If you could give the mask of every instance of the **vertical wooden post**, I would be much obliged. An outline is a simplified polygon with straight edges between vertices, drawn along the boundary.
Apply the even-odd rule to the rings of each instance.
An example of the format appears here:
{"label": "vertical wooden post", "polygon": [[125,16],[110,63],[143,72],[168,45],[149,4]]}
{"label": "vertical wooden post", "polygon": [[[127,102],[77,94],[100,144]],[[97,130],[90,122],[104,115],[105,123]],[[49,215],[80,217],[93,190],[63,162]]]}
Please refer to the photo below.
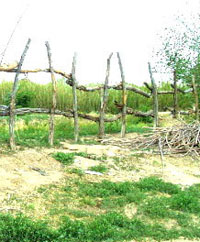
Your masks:
{"label": "vertical wooden post", "polygon": [[77,92],[76,86],[77,88],[76,71],[76,65],[77,57],[77,53],[74,53],[72,65],[72,78],[73,84],[72,88],[73,96],[73,107],[74,123],[74,138],[75,142],[78,142],[79,138],[79,131],[78,114],[78,109],[77,98],[77,94],[76,90]]}
{"label": "vertical wooden post", "polygon": [[198,93],[195,80],[195,76],[193,74],[192,79],[193,92],[195,97],[195,106],[196,120],[199,121],[199,102]]}
{"label": "vertical wooden post", "polygon": [[118,61],[121,75],[122,83],[121,81],[122,85],[122,121],[121,132],[121,136],[122,138],[125,137],[126,129],[126,107],[127,97],[126,90],[125,77],[122,64],[121,61],[120,55],[118,51],[117,53]]}
{"label": "vertical wooden post", "polygon": [[13,150],[15,150],[15,137],[14,133],[15,123],[15,109],[16,95],[18,86],[19,78],[18,79],[22,66],[22,65],[24,61],[27,51],[28,51],[31,40],[32,39],[28,39],[27,43],[23,52],[19,63],[18,66],[16,73],[14,82],[13,87],[12,93],[11,94],[10,111],[9,129],[10,139],[10,148]]}
{"label": "vertical wooden post", "polygon": [[99,125],[99,138],[103,138],[105,130],[104,123],[104,121],[105,111],[108,99],[108,86],[110,71],[110,61],[113,54],[114,53],[111,53],[108,58],[107,60],[107,64],[106,75],[104,86],[101,90],[101,104],[100,108]]}
{"label": "vertical wooden post", "polygon": [[154,122],[154,128],[157,127],[158,127],[158,101],[157,86],[154,79],[152,72],[150,63],[148,61],[148,67],[151,81],[152,87],[153,102],[153,106]]}
{"label": "vertical wooden post", "polygon": [[51,74],[52,86],[52,104],[50,117],[49,122],[49,134],[48,141],[51,147],[53,145],[54,139],[54,125],[55,127],[54,120],[54,115],[56,107],[56,80],[53,69],[52,62],[52,56],[50,46],[48,42],[45,43],[47,50],[48,59],[49,65],[49,69]]}
{"label": "vertical wooden post", "polygon": [[176,70],[174,70],[173,74],[174,88],[174,92],[173,96],[174,102],[174,112],[173,117],[176,118],[177,118],[178,110],[178,103],[177,88],[177,77]]}

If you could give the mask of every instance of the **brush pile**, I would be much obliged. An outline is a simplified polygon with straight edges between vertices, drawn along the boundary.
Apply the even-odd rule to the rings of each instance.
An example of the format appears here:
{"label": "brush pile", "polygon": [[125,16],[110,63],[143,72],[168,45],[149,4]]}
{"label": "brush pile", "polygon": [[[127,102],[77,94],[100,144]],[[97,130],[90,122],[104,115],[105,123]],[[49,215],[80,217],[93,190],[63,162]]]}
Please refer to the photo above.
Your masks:
{"label": "brush pile", "polygon": [[168,128],[160,128],[152,129],[147,133],[141,136],[139,136],[134,139],[110,139],[101,141],[104,144],[110,144],[121,147],[126,148],[135,149],[150,150],[154,153],[171,154],[195,155],[200,156],[200,123],[198,122],[188,124],[183,124],[179,126],[176,126]]}

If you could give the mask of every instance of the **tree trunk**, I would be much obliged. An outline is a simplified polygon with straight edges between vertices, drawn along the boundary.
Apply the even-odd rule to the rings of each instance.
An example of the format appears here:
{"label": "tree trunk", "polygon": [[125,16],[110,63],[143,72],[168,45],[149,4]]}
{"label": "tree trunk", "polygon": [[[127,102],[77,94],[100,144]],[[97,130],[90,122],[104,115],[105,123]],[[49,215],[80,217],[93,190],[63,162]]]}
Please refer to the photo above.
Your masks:
{"label": "tree trunk", "polygon": [[193,74],[192,79],[193,92],[195,97],[195,106],[196,120],[199,121],[199,102],[198,93],[195,81],[195,77]]}
{"label": "tree trunk", "polygon": [[176,118],[177,118],[178,110],[178,103],[177,88],[177,78],[176,71],[175,69],[173,74],[174,76],[173,80],[174,78],[174,84],[173,82],[174,88],[174,96],[173,94],[174,102],[174,113],[173,117]]}

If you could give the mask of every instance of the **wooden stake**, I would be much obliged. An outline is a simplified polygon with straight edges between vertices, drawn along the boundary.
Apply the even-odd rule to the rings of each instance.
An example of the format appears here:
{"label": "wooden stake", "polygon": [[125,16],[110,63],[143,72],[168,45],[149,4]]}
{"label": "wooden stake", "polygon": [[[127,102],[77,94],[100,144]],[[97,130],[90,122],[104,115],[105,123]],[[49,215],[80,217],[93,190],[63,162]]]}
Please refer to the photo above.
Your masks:
{"label": "wooden stake", "polygon": [[73,95],[73,107],[74,123],[74,138],[75,142],[78,142],[79,138],[79,131],[78,114],[77,98],[77,94],[76,90],[77,88],[76,71],[76,67],[77,53],[74,53],[72,67],[72,79],[73,83],[72,87]]}
{"label": "wooden stake", "polygon": [[52,62],[52,56],[50,46],[48,42],[46,42],[45,45],[46,45],[48,58],[49,64],[49,69],[51,74],[52,86],[52,104],[50,117],[49,122],[49,135],[48,139],[50,146],[52,146],[54,141],[54,126],[55,126],[54,122],[54,118],[56,106],[56,80],[53,69]]}
{"label": "wooden stake", "polygon": [[15,123],[15,108],[16,96],[19,79],[19,75],[27,52],[28,51],[31,40],[32,39],[28,39],[27,43],[23,52],[19,63],[18,66],[16,73],[14,82],[13,87],[12,93],[11,94],[10,111],[9,129],[10,139],[10,148],[13,150],[15,150],[15,137],[14,133]]}
{"label": "wooden stake", "polygon": [[158,127],[158,101],[157,86],[153,77],[153,76],[150,63],[148,63],[148,67],[151,81],[152,85],[152,89],[153,101],[153,105],[154,121],[154,128],[157,127]]}
{"label": "wooden stake", "polygon": [[195,97],[195,106],[196,120],[199,121],[199,102],[198,93],[195,80],[195,76],[193,74],[192,79],[193,92]]}
{"label": "wooden stake", "polygon": [[99,126],[99,138],[103,138],[104,136],[105,129],[104,125],[104,121],[105,111],[107,103],[108,97],[108,86],[110,71],[110,61],[113,54],[114,53],[111,53],[108,58],[107,61],[107,65],[106,76],[104,86],[101,90],[101,105],[100,109]]}
{"label": "wooden stake", "polygon": [[173,93],[174,104],[174,113],[173,117],[176,118],[177,118],[178,110],[178,103],[177,88],[177,79],[176,70],[174,70],[173,75],[174,84],[173,82],[174,90],[174,95]]}
{"label": "wooden stake", "polygon": [[127,97],[126,90],[125,77],[122,64],[121,61],[120,55],[118,51],[117,53],[118,61],[121,75],[122,83],[121,81],[122,85],[122,121],[121,132],[121,136],[122,138],[125,137],[126,129],[126,107]]}

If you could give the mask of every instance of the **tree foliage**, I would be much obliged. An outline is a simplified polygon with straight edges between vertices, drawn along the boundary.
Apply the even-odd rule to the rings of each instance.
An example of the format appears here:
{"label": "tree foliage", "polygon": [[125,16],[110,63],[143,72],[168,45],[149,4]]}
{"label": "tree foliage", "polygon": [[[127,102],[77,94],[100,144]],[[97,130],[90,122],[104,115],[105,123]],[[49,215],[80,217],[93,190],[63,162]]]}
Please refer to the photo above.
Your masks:
{"label": "tree foliage", "polygon": [[156,53],[157,71],[167,71],[171,72],[176,71],[177,79],[184,82],[187,82],[189,77],[193,74],[198,72],[195,70],[200,68],[200,15],[197,16],[191,16],[187,19],[183,16],[178,16],[173,23],[173,25],[165,28],[160,37],[161,46]]}

